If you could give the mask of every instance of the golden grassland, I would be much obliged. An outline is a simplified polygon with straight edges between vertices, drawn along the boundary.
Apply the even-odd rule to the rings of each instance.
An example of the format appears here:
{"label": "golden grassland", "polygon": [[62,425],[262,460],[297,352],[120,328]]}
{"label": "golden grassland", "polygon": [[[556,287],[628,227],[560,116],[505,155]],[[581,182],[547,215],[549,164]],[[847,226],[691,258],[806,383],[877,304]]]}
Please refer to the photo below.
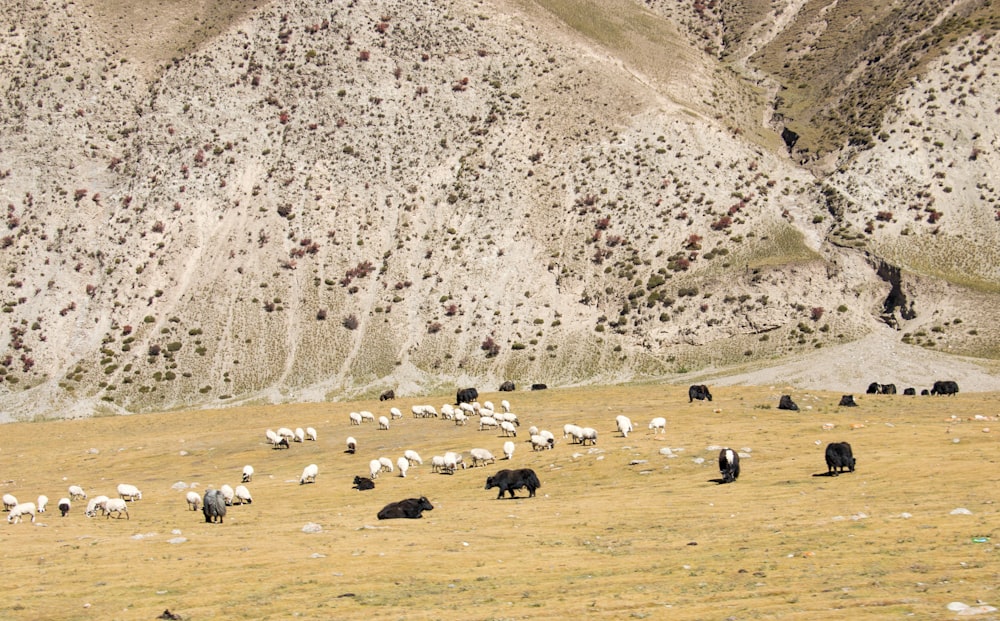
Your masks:
{"label": "golden grassland", "polygon": [[[33,523],[1,525],[6,585],[0,596],[0,616],[9,619],[153,619],[166,608],[186,619],[546,619],[551,618],[826,619],[950,618],[949,601],[998,603],[997,460],[997,394],[962,394],[952,397],[856,396],[859,408],[838,408],[839,393],[791,391],[801,412],[776,410],[781,387],[719,387],[712,402],[688,403],[685,386],[647,385],[481,394],[481,400],[509,399],[522,423],[513,460],[449,475],[431,473],[430,456],[482,446],[501,456],[502,436],[441,420],[411,418],[410,405],[448,403],[450,394],[412,400],[267,406],[5,425],[0,446],[0,484],[23,502],[45,493],[51,507]],[[253,505],[230,508],[224,524],[209,525],[187,507],[176,482],[237,486],[244,464],[254,465]],[[139,485],[145,497],[130,505],[130,519],[86,518],[82,500],[62,519],[54,506],[70,484],[80,484],[91,494],[112,494],[120,481]],[[543,483],[536,498],[496,500],[496,490],[483,490],[485,477],[504,467],[532,467]],[[371,492],[350,489],[372,457],[399,457],[407,447],[418,450],[425,460],[404,478],[385,472]],[[422,519],[378,521],[375,514],[387,502],[425,494],[436,507]],[[856,473],[825,477],[824,447],[830,441],[850,441],[859,463]],[[264,444],[264,430],[281,426],[315,426],[320,439],[277,451]],[[721,445],[749,451],[738,482],[718,486],[717,455]],[[405,412],[387,431],[348,425],[348,411],[365,409],[386,416],[391,404]],[[579,447],[561,439],[567,421],[599,429],[597,446]],[[532,452],[526,440],[529,425],[552,430],[558,438],[554,451]],[[628,414],[637,428],[627,439],[614,430],[614,416]],[[298,485],[299,474],[309,462],[320,466],[316,484]],[[653,416],[667,417],[667,433],[654,436],[647,426]],[[348,434],[359,440],[357,455],[343,452]],[[302,531],[309,522],[323,527],[317,534]]]}

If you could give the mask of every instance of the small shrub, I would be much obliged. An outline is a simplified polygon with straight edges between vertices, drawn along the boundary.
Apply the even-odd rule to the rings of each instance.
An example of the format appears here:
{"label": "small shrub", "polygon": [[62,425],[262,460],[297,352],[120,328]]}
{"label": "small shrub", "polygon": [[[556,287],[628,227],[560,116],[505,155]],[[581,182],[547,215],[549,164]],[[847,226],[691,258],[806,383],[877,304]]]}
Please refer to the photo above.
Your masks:
{"label": "small shrub", "polygon": [[358,320],[354,314],[351,314],[343,319],[342,324],[344,327],[350,330],[355,330],[359,324]]}

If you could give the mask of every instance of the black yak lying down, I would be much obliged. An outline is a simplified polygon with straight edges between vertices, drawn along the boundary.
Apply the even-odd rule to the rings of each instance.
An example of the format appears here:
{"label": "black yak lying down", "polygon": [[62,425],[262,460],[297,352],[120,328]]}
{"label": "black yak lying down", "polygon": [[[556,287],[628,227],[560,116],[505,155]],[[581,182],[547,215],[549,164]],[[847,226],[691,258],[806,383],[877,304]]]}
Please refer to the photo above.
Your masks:
{"label": "black yak lying down", "polygon": [[850,472],[854,472],[856,461],[853,456],[852,449],[849,443],[845,442],[829,443],[826,448],[825,456],[829,475],[836,476],[843,472],[845,468]]}
{"label": "black yak lying down", "polygon": [[724,448],[720,451],[719,458],[719,467],[722,478],[722,483],[729,483],[733,482],[739,477],[740,471],[740,459],[738,453],[730,448]]}
{"label": "black yak lying down", "polygon": [[798,411],[799,407],[794,402],[789,395],[782,395],[780,398],[778,408],[782,410]]}
{"label": "black yak lying down", "polygon": [[852,395],[842,395],[841,400],[840,398],[839,406],[850,407],[857,407],[857,404],[854,399]]}
{"label": "black yak lying down", "polygon": [[375,485],[373,481],[369,478],[359,476],[355,476],[354,481],[353,488],[361,491],[374,489]]}
{"label": "black yak lying down", "polygon": [[535,497],[535,490],[541,487],[539,480],[535,472],[530,468],[510,470],[508,469],[501,470],[487,478],[485,488],[488,490],[496,486],[499,490],[497,499],[502,498],[505,491],[508,492],[511,498],[515,497],[515,490],[523,488],[527,488],[529,492],[529,497]]}
{"label": "black yak lying down", "polygon": [[422,512],[426,510],[433,510],[433,507],[427,498],[423,496],[419,498],[411,498],[396,502],[390,503],[384,507],[377,515],[379,520],[400,518],[415,519],[422,518]]}

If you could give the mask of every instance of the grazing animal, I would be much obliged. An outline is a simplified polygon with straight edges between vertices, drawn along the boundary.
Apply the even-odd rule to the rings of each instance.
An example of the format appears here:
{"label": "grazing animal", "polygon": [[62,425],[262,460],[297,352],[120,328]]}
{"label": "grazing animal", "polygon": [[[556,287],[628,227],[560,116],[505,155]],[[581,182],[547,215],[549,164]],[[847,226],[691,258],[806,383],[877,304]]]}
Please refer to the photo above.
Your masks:
{"label": "grazing animal", "polygon": [[722,476],[722,483],[732,483],[739,477],[740,471],[740,459],[738,453],[730,448],[724,448],[720,451],[719,458],[719,469]]}
{"label": "grazing animal", "polygon": [[867,387],[866,394],[896,394],[897,390],[895,384],[881,384],[874,382]]}
{"label": "grazing animal", "polygon": [[509,421],[503,420],[505,421],[500,422],[500,428],[506,438],[511,436],[516,437],[517,435],[517,429],[515,424]]}
{"label": "grazing animal", "polygon": [[316,478],[318,474],[318,466],[315,464],[310,464],[305,467],[300,478],[300,485],[308,483],[315,483]]}
{"label": "grazing animal", "polygon": [[405,457],[401,457],[397,459],[396,465],[400,473],[400,477],[405,477],[410,463]]}
{"label": "grazing animal", "polygon": [[131,501],[142,500],[142,493],[136,486],[122,483],[117,485],[117,491],[121,499]]}
{"label": "grazing animal", "polygon": [[779,400],[778,409],[783,410],[798,411],[799,407],[795,403],[789,395],[782,395]]}
{"label": "grazing animal", "polygon": [[487,490],[495,487],[499,489],[497,499],[501,499],[505,492],[509,493],[511,499],[515,497],[515,490],[524,488],[528,489],[529,497],[534,497],[536,489],[540,488],[541,484],[536,474],[532,469],[525,468],[523,469],[504,469],[487,478],[485,488]]}
{"label": "grazing animal", "polygon": [[503,445],[504,458],[508,460],[512,459],[513,454],[515,449],[515,444],[510,441],[506,441]]}
{"label": "grazing animal", "polygon": [[279,437],[277,441],[273,445],[272,449],[286,449],[290,448],[289,441],[288,443],[288,438],[284,437]]}
{"label": "grazing animal", "polygon": [[632,422],[629,417],[622,415],[618,415],[616,418],[616,426],[619,432],[622,433],[623,437],[627,437],[629,433],[633,431],[633,427]]}
{"label": "grazing animal", "polygon": [[16,497],[9,493],[3,495],[3,508],[6,512],[10,510],[19,503]]}
{"label": "grazing animal", "polygon": [[128,521],[130,518],[127,507],[127,504],[125,500],[120,498],[111,498],[105,503],[104,512],[106,518],[110,519],[112,513],[115,514],[116,519],[120,519],[123,513]]}
{"label": "grazing animal", "polygon": [[467,388],[463,389],[459,389],[456,394],[456,405],[464,403],[470,403],[470,404],[478,399],[478,391],[474,388]]}
{"label": "grazing animal", "polygon": [[295,429],[294,434],[293,440],[296,442],[305,442],[305,433],[303,428],[300,427]]}
{"label": "grazing animal", "polygon": [[586,446],[588,442],[592,445],[596,444],[597,440],[598,432],[593,428],[587,427],[583,427],[581,431],[580,442],[582,445]]}
{"label": "grazing animal", "polygon": [[381,462],[377,459],[372,459],[369,463],[369,469],[370,477],[372,480],[376,479],[382,470],[382,466]]}
{"label": "grazing animal", "polygon": [[265,430],[265,435],[267,443],[274,445],[279,441],[279,437],[276,432],[270,429]]}
{"label": "grazing animal", "polygon": [[377,515],[379,520],[400,518],[413,519],[417,519],[422,518],[422,512],[425,511],[433,510],[433,506],[426,497],[422,496],[418,498],[410,498],[388,504],[379,511]]}
{"label": "grazing animal", "polygon": [[666,419],[663,417],[654,417],[651,421],[648,428],[654,430],[654,435],[661,431],[665,433]]}
{"label": "grazing animal", "polygon": [[542,383],[535,383],[537,384],[532,384],[530,388],[533,391],[541,390],[545,390],[548,388],[546,384]]}
{"label": "grazing animal", "polygon": [[388,417],[384,416],[379,416],[378,421],[378,428],[381,430],[388,430],[390,427],[390,421]]}
{"label": "grazing animal", "polygon": [[388,472],[393,472],[394,468],[393,463],[391,459],[387,457],[379,457],[378,459],[380,466],[381,471]]}
{"label": "grazing animal", "polygon": [[361,425],[362,419],[360,413],[356,412],[350,412],[349,415],[350,425]]}
{"label": "grazing animal", "polygon": [[508,380],[500,384],[499,391],[504,392],[511,392],[515,390],[515,382]]}
{"label": "grazing animal", "polygon": [[499,425],[498,421],[492,417],[488,416],[482,416],[479,420],[479,430],[481,431],[488,428],[493,429],[497,428]]}
{"label": "grazing animal", "polygon": [[71,501],[67,498],[62,498],[58,501],[57,506],[60,512],[61,517],[65,517],[69,512],[71,508]]}
{"label": "grazing animal", "polygon": [[359,413],[361,417],[362,422],[375,422],[375,417],[373,413],[369,411],[360,411]]}
{"label": "grazing animal", "polygon": [[958,393],[959,389],[958,384],[954,381],[939,381],[934,382],[933,386],[930,392],[931,395],[948,395],[950,396]]}
{"label": "grazing animal", "polygon": [[317,433],[314,427],[308,427],[305,429],[306,439],[312,441],[317,441]]}
{"label": "grazing animal", "polygon": [[251,482],[254,472],[254,468],[250,465],[245,465],[243,469],[242,474],[241,482],[244,483]]}
{"label": "grazing animal", "polygon": [[202,508],[203,513],[206,523],[217,523],[222,524],[227,511],[225,499],[219,490],[209,489],[204,493]]}
{"label": "grazing animal", "polygon": [[88,502],[85,512],[86,517],[95,517],[99,511],[103,511],[109,498],[104,495],[100,495],[95,497]]}
{"label": "grazing animal", "polygon": [[194,511],[198,511],[201,507],[202,499],[198,493],[194,491],[188,491],[186,495],[186,501],[188,505],[190,510]]}
{"label": "grazing animal", "polygon": [[501,400],[500,405],[501,403],[501,408],[503,412],[508,413],[510,412],[510,403],[506,400]]}
{"label": "grazing animal", "polygon": [[689,387],[689,403],[693,402],[693,400],[706,400],[710,402],[712,401],[712,396],[707,385],[693,385]]}
{"label": "grazing animal", "polygon": [[466,467],[462,454],[457,452],[447,451],[443,457],[444,463],[444,469],[450,473],[453,473],[460,465],[463,471]]}
{"label": "grazing animal", "polygon": [[235,489],[232,504],[252,504],[253,501],[252,496],[248,488],[243,485],[238,485]]}
{"label": "grazing animal", "polygon": [[532,435],[529,440],[534,451],[550,449],[554,448],[554,440],[550,438],[540,435]]}
{"label": "grazing animal", "polygon": [[355,454],[357,447],[357,440],[353,437],[348,437],[346,440],[346,446],[347,444],[346,452],[350,454]]}
{"label": "grazing animal", "polygon": [[415,463],[422,465],[422,460],[419,454],[415,450],[409,449],[404,451],[404,457],[409,461],[411,465]]}
{"label": "grazing animal", "polygon": [[928,396],[931,394],[929,390],[927,389],[922,389],[920,393],[921,396]]}
{"label": "grazing animal", "polygon": [[915,396],[916,392],[915,388],[911,387],[909,387],[905,389],[904,388],[903,395],[911,396]]}
{"label": "grazing animal", "polygon": [[395,395],[393,389],[389,389],[380,394],[379,399],[380,401],[395,400]]}
{"label": "grazing animal", "polygon": [[472,461],[472,466],[476,467],[480,465],[484,466],[495,462],[495,459],[493,455],[489,450],[482,448],[474,448],[470,450],[470,454]]}
{"label": "grazing animal", "polygon": [[857,404],[854,400],[853,395],[844,395],[840,398],[839,406],[850,407],[857,407]]}
{"label": "grazing animal", "polygon": [[26,502],[17,504],[11,508],[7,518],[8,523],[20,523],[24,515],[31,515],[31,522],[34,523],[36,515],[36,507],[34,503],[30,502]]}
{"label": "grazing animal", "polygon": [[828,469],[828,474],[832,476],[837,476],[846,468],[850,473],[855,471],[856,460],[853,456],[851,445],[846,442],[835,442],[827,445],[825,453],[825,458]]}
{"label": "grazing animal", "polygon": [[227,506],[232,506],[235,494],[234,490],[229,484],[225,484],[220,487],[220,491],[224,499]]}
{"label": "grazing animal", "polygon": [[48,501],[48,497],[44,495],[39,495],[37,499],[37,511],[40,513],[45,512]]}
{"label": "grazing animal", "polygon": [[361,491],[374,489],[375,485],[374,481],[369,478],[362,477],[356,474],[354,481],[353,488]]}
{"label": "grazing animal", "polygon": [[396,407],[392,407],[390,410],[390,419],[399,419],[403,417],[402,413],[400,409]]}
{"label": "grazing animal", "polygon": [[84,490],[79,485],[73,485],[68,487],[68,492],[72,500],[87,499],[87,495]]}

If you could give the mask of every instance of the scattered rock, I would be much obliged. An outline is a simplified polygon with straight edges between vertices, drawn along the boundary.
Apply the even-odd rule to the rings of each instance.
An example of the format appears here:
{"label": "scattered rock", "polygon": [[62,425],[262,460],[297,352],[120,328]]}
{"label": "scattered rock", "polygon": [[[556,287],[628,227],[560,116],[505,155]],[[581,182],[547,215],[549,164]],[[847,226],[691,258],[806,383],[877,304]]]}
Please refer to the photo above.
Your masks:
{"label": "scattered rock", "polygon": [[960,508],[953,509],[950,513],[950,515],[972,515],[972,512],[966,508]]}
{"label": "scattered rock", "polygon": [[302,532],[311,534],[318,533],[322,532],[322,527],[318,524],[310,522],[302,527]]}

